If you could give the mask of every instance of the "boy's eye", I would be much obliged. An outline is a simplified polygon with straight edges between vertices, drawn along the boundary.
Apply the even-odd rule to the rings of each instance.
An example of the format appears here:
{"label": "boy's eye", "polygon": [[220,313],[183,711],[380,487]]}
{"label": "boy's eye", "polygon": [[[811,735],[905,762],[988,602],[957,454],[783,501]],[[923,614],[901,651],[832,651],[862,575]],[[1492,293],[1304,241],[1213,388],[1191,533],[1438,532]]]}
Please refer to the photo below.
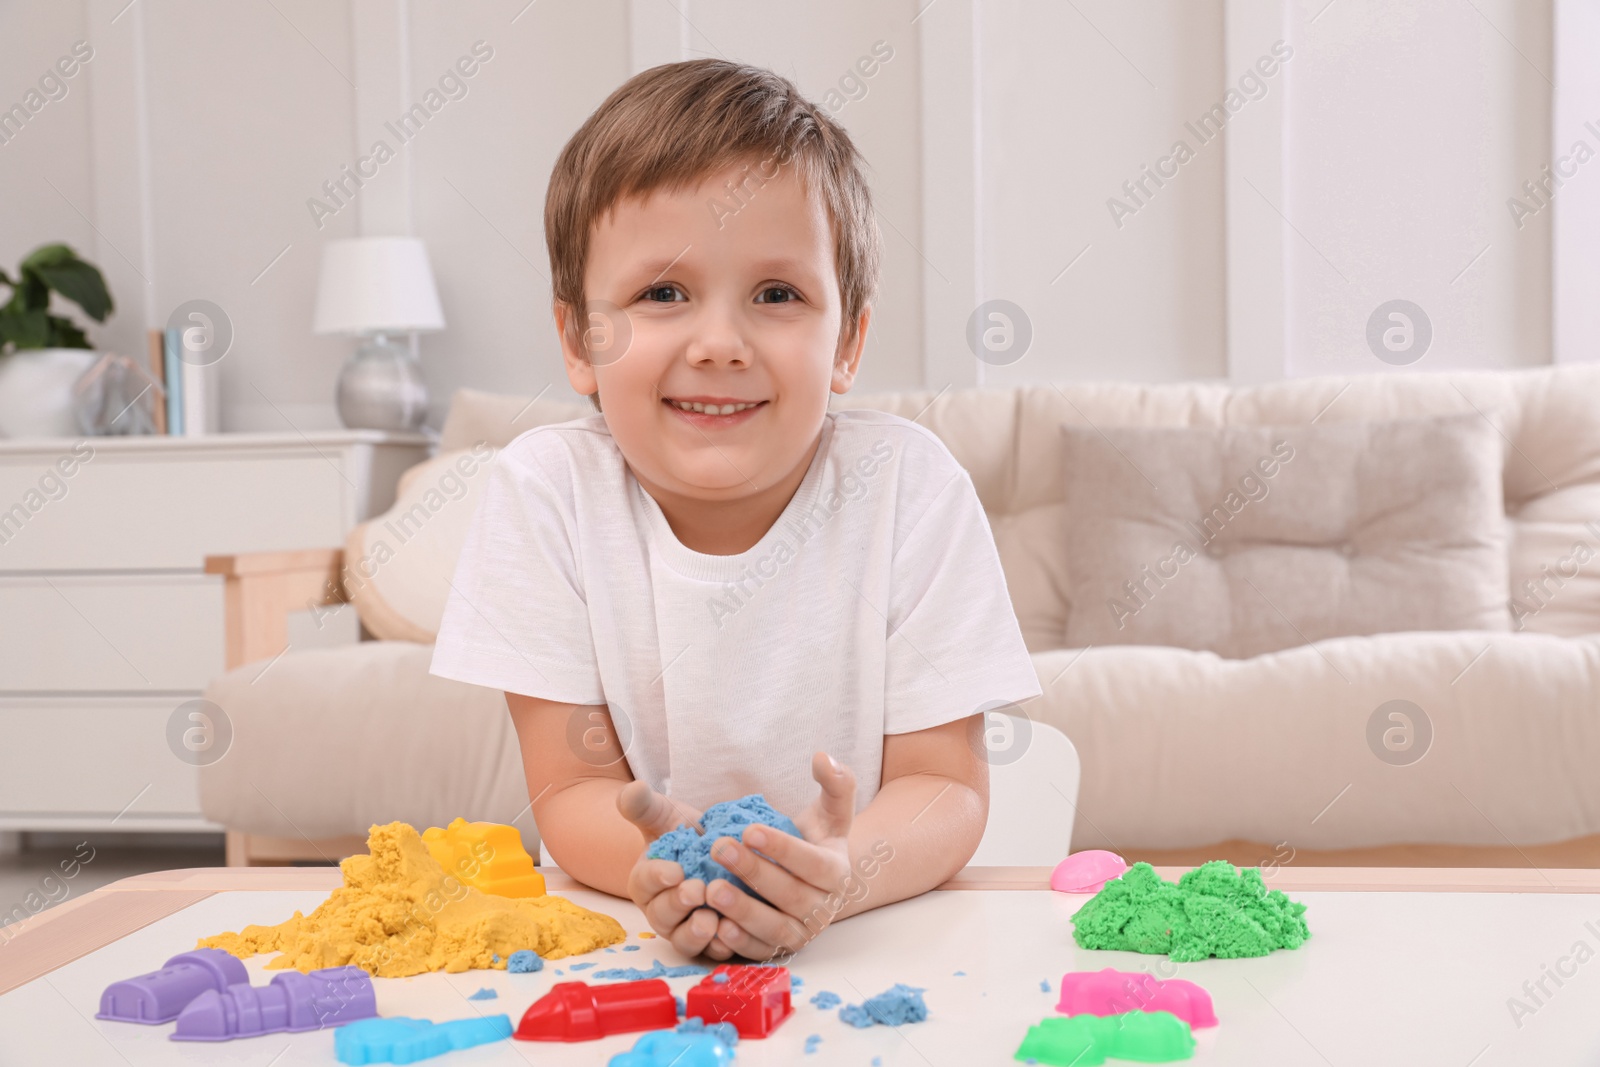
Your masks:
{"label": "boy's eye", "polygon": [[674,285],[661,285],[647,289],[643,295],[644,299],[656,302],[677,302],[681,291]]}
{"label": "boy's eye", "polygon": [[757,302],[776,303],[788,302],[794,299],[798,299],[799,295],[797,291],[787,286],[772,286],[764,289],[757,295]]}

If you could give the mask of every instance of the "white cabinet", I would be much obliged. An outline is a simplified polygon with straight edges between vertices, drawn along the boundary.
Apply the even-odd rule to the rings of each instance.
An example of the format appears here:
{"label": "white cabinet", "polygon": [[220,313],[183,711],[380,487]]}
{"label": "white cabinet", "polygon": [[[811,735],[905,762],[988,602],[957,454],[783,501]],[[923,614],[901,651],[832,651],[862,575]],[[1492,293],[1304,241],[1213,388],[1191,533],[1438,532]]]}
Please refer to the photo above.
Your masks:
{"label": "white cabinet", "polygon": [[222,578],[202,573],[206,555],[342,546],[349,528],[391,505],[398,476],[430,453],[427,436],[373,431],[340,431],[305,434],[224,434],[215,436],[0,440],[0,830],[216,830],[200,817],[194,766],[178,756],[169,740],[169,719],[224,668]]}

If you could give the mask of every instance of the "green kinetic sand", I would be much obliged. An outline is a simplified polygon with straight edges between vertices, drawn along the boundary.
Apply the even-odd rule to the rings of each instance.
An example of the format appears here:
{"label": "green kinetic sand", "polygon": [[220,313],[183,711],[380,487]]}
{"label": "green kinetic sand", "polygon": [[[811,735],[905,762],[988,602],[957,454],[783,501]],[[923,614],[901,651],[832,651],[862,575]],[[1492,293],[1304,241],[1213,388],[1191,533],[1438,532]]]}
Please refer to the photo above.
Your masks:
{"label": "green kinetic sand", "polygon": [[1278,890],[1267,890],[1258,868],[1239,869],[1224,861],[1211,861],[1182,875],[1176,884],[1162,880],[1148,863],[1137,863],[1119,879],[1109,882],[1073,916],[1074,939],[1084,949],[1117,950],[1167,955],[1175,962],[1193,962],[1211,957],[1236,958],[1264,956],[1277,949],[1297,949],[1310,935],[1302,913],[1307,909]]}
{"label": "green kinetic sand", "polygon": [[1059,1067],[1094,1067],[1111,1058],[1151,1063],[1166,1062],[1191,1058],[1196,1044],[1188,1024],[1171,1013],[1160,1012],[1134,1012],[1104,1017],[1086,1014],[1067,1017],[1051,1017],[1030,1028],[1014,1058]]}

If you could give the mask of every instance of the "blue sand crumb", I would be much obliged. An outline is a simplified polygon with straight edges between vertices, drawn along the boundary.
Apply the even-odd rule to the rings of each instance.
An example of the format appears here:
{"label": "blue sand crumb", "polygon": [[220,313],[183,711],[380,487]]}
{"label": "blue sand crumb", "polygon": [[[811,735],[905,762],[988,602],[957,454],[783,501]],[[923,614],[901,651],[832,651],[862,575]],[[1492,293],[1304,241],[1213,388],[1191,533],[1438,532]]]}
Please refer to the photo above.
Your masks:
{"label": "blue sand crumb", "polygon": [[880,1054],[879,1056],[874,1056],[871,1062],[871,1067],[881,1067],[882,1063],[882,1058]]}
{"label": "blue sand crumb", "polygon": [[498,995],[497,991],[491,988],[483,987],[474,993],[469,995],[466,999],[477,1001],[493,999],[497,999]]}
{"label": "blue sand crumb", "polygon": [[614,954],[617,950],[613,947],[606,947],[604,951],[607,953],[611,953]]}
{"label": "blue sand crumb", "polygon": [[507,1014],[437,1023],[427,1020],[402,1017],[365,1019],[342,1026],[335,1033],[335,1052],[340,1063],[355,1065],[382,1063],[404,1064],[454,1051],[509,1038],[513,1028]]}
{"label": "blue sand crumb", "polygon": [[498,953],[492,953],[492,963],[500,963],[500,957]]}
{"label": "blue sand crumb", "polygon": [[713,975],[713,982],[720,984],[727,984],[730,980],[728,975],[725,973],[720,973]]}
{"label": "blue sand crumb", "polygon": [[685,1019],[676,1026],[676,1033],[706,1033],[716,1037],[731,1048],[739,1042],[739,1036],[736,1026],[730,1022],[721,1022],[707,1023],[699,1017]]}
{"label": "blue sand crumb", "polygon": [[891,989],[867,999],[863,1005],[847,1005],[839,1010],[840,1020],[858,1028],[866,1028],[876,1023],[884,1025],[896,1026],[925,1020],[929,1013],[921,994],[923,989],[897,983]]}
{"label": "blue sand crumb", "polygon": [[815,1053],[822,1040],[821,1036],[817,1034],[812,1034],[807,1037],[805,1041],[804,1052],[809,1055]]}
{"label": "blue sand crumb", "polygon": [[544,960],[531,950],[519,950],[511,953],[507,960],[507,972],[512,973],[527,973],[541,971],[544,966]]}
{"label": "blue sand crumb", "polygon": [[953,976],[962,977],[966,976],[966,972],[959,970],[955,972]]}
{"label": "blue sand crumb", "polygon": [[1040,985],[1040,989],[1042,992],[1049,993],[1052,991],[1050,983],[1048,980],[1041,980]]}
{"label": "blue sand crumb", "polygon": [[793,991],[805,983],[799,975],[791,974],[791,991]]}
{"label": "blue sand crumb", "polygon": [[797,837],[801,836],[799,829],[791,819],[770,806],[761,794],[753,794],[737,800],[715,804],[706,810],[701,820],[703,834],[684,824],[656,839],[647,850],[647,857],[654,859],[666,859],[679,863],[686,879],[700,879],[707,884],[716,879],[723,879],[743,891],[758,896],[750,887],[725,867],[711,858],[710,851],[714,842],[724,836],[741,841],[745,827],[756,824],[768,825]]}
{"label": "blue sand crumb", "polygon": [[677,1013],[680,1016],[686,1016],[686,999],[682,996],[674,996]]}
{"label": "blue sand crumb", "polygon": [[810,998],[810,1003],[822,1010],[829,1010],[837,1006],[842,1002],[842,998],[837,994],[830,991],[820,991]]}
{"label": "blue sand crumb", "polygon": [[633,981],[656,978],[699,976],[709,973],[709,968],[697,965],[687,965],[667,967],[659,960],[654,960],[650,968],[612,968],[594,971],[592,977],[596,979],[611,980],[616,979]]}
{"label": "blue sand crumb", "polygon": [[565,970],[558,968],[554,971],[556,975],[565,975]]}
{"label": "blue sand crumb", "polygon": [[597,965],[593,962],[582,962],[572,964],[568,969],[574,972],[592,968]]}
{"label": "blue sand crumb", "polygon": [[640,951],[641,946],[634,944],[630,944],[623,947],[623,952]]}

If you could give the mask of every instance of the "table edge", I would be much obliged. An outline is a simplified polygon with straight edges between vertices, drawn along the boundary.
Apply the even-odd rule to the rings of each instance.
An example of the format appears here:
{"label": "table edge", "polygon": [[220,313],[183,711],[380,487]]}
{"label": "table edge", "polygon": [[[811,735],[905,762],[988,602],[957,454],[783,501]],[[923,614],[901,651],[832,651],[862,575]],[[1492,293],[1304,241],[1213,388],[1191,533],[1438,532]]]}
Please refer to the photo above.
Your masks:
{"label": "table edge", "polygon": [[[1600,868],[1413,868],[1280,866],[1262,871],[1266,886],[1288,892],[1485,892],[1600,893]],[[236,868],[214,867],[181,869],[131,876],[98,888],[95,893],[156,891],[180,889],[212,891],[330,890],[341,884],[341,870],[333,867],[282,867]],[[1049,866],[969,866],[935,888],[939,891],[1036,891],[1049,889]],[[540,868],[549,889],[563,892],[589,888],[555,867]],[[1188,867],[1157,867],[1164,878],[1177,879]],[[30,925],[66,906],[66,902],[29,920]]]}

